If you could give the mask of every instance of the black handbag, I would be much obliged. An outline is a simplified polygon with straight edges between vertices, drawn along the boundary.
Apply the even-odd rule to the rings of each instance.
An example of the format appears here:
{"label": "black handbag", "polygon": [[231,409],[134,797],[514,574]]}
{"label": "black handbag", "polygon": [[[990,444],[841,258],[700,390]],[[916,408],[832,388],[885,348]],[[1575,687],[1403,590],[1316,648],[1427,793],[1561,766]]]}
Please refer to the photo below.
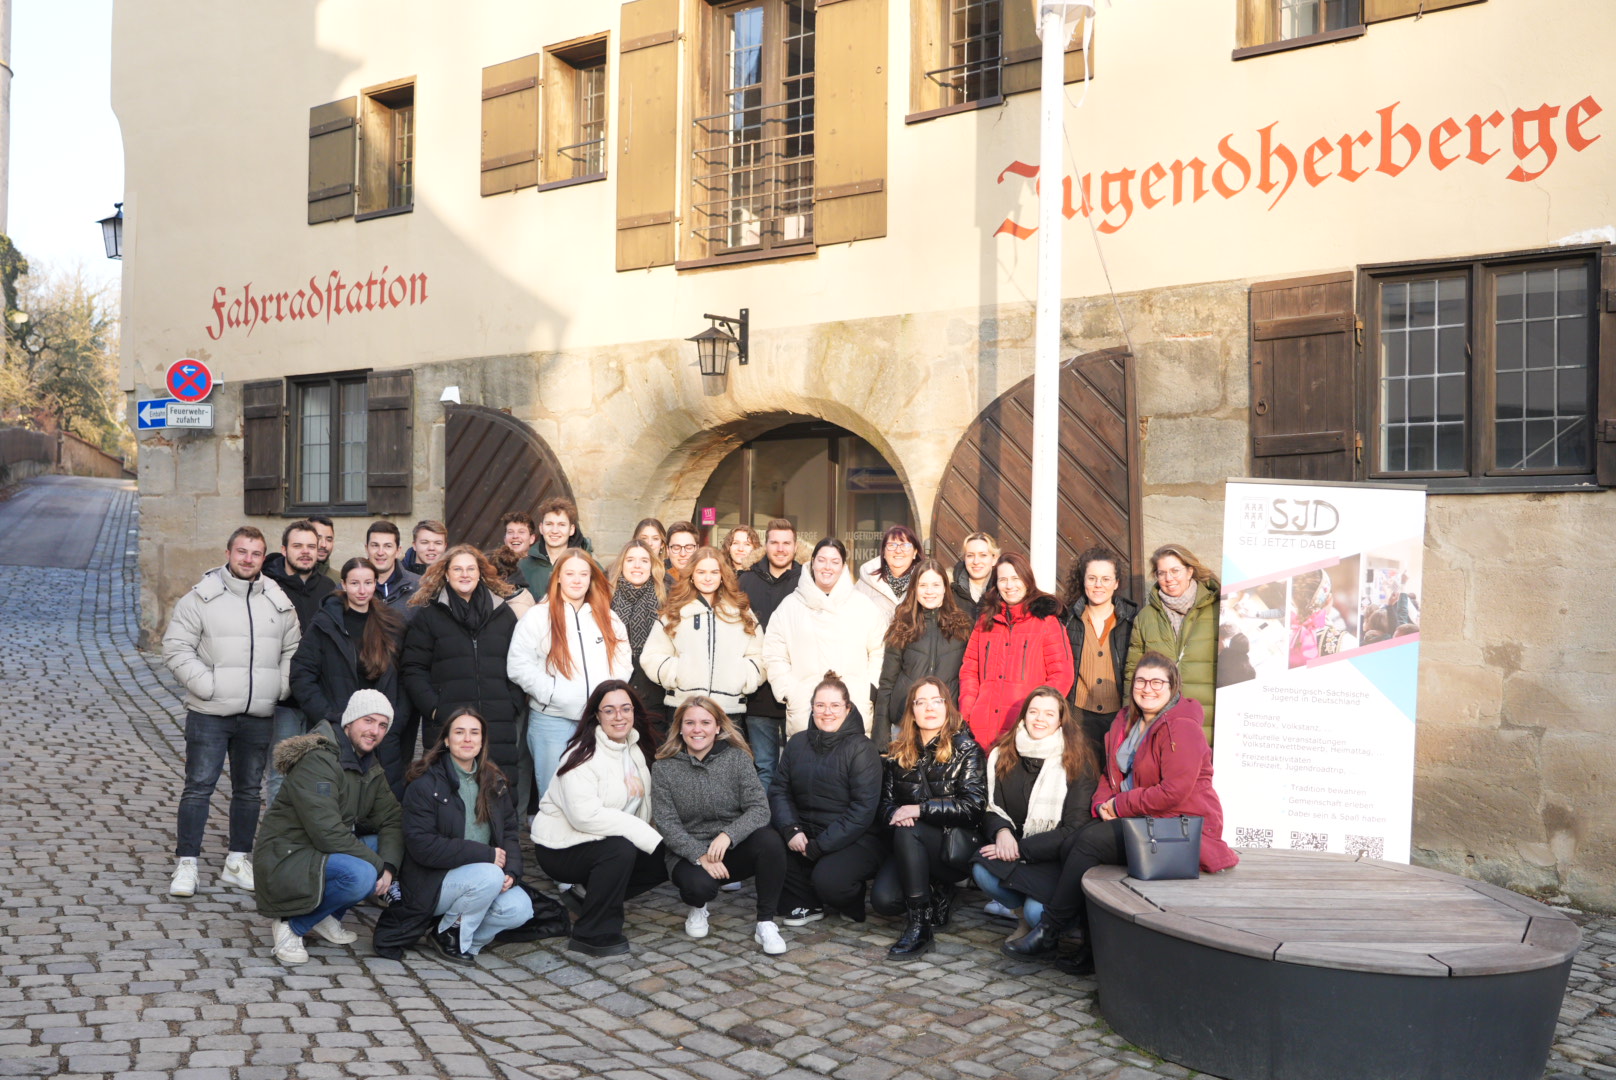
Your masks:
{"label": "black handbag", "polygon": [[1129,877],[1142,881],[1198,878],[1203,820],[1201,816],[1182,815],[1174,818],[1131,817],[1118,819],[1122,827]]}
{"label": "black handbag", "polygon": [[[942,827],[943,837],[942,853],[943,861],[949,866],[962,871],[970,866],[975,855],[984,844],[981,830],[973,825],[950,825]],[[932,796],[928,778],[922,766],[920,773],[923,800],[929,801]]]}
{"label": "black handbag", "polygon": [[513,887],[522,889],[529,897],[533,905],[534,915],[524,924],[501,931],[493,938],[496,944],[531,942],[552,937],[565,937],[570,933],[571,921],[566,910],[559,902],[519,879]]}

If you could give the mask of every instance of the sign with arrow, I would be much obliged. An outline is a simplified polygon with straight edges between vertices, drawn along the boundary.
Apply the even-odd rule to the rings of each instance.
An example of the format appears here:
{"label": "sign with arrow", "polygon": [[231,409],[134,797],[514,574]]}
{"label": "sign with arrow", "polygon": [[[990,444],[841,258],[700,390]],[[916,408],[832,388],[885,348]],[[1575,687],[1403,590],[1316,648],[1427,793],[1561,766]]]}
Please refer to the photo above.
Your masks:
{"label": "sign with arrow", "polygon": [[167,408],[172,402],[168,399],[146,399],[137,402],[137,430],[147,430],[165,428],[167,424]]}
{"label": "sign with arrow", "polygon": [[196,429],[212,429],[214,425],[213,408],[212,404],[180,402],[168,399],[148,399],[137,402],[137,430],[147,430],[171,428]]}
{"label": "sign with arrow", "polygon": [[164,384],[174,398],[182,402],[200,402],[206,399],[212,391],[214,382],[211,371],[204,363],[193,358],[181,358],[169,366]]}

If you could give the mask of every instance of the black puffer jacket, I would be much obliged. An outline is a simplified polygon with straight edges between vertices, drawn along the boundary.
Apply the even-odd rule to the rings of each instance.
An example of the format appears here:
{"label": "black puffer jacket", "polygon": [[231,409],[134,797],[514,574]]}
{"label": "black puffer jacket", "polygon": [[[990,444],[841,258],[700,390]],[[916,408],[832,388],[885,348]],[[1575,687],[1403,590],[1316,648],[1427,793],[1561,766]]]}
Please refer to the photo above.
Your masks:
{"label": "black puffer jacket", "polygon": [[277,584],[291,601],[297,613],[301,630],[306,633],[311,622],[322,606],[322,602],[336,589],[336,583],[316,570],[305,580],[288,569],[283,553],[276,552],[267,557],[262,567],[263,573]]}
{"label": "black puffer jacket", "polygon": [[376,753],[397,795],[408,759],[401,744],[400,733],[409,729],[410,703],[401,683],[397,651],[402,643],[394,642],[394,663],[377,679],[372,680],[360,672],[358,661],[358,642],[348,634],[341,595],[329,595],[310,623],[291,663],[291,692],[306,717],[307,730],[324,720],[339,728],[341,717],[353,693],[361,689],[379,689],[394,707],[393,723]]}
{"label": "black puffer jacket", "polygon": [[468,705],[477,708],[486,722],[490,758],[509,775],[513,775],[523,747],[527,710],[524,692],[507,677],[507,655],[517,622],[513,611],[501,598],[491,596],[492,609],[484,625],[472,630],[455,618],[443,594],[421,607],[406,631],[401,666],[403,684],[423,723],[423,746],[430,748],[436,743],[439,724],[455,706]]}
{"label": "black puffer jacket", "polygon": [[507,784],[490,793],[490,845],[465,840],[465,807],[459,795],[459,778],[452,760],[446,752],[406,788],[402,808],[405,855],[398,879],[404,900],[383,910],[374,932],[374,947],[380,955],[412,945],[432,924],[442,884],[449,870],[465,865],[493,861],[495,846],[506,852],[505,873],[519,882],[522,876],[521,831],[513,796]]}
{"label": "black puffer jacket", "polygon": [[891,757],[885,758],[879,822],[888,826],[894,811],[903,805],[920,805],[920,822],[942,827],[959,826],[975,828],[980,826],[987,800],[986,755],[965,727],[951,739],[952,751],[948,763],[939,763],[936,759],[937,741],[925,746],[918,762],[911,768],[903,768]]}
{"label": "black puffer jacket", "polygon": [[[766,633],[770,617],[783,600],[795,591],[803,568],[801,564],[795,563],[778,577],[773,577],[766,556],[738,575],[738,582],[748,596],[754,616]],[[764,682],[752,693],[747,704],[747,714],[782,719],[786,716],[786,708],[777,698],[768,682]]]}
{"label": "black puffer jacket", "polygon": [[974,626],[980,614],[981,601],[972,597],[969,585],[969,580],[964,561],[960,559],[954,566],[951,586],[956,603],[971,619]]}
{"label": "black puffer jacket", "polygon": [[[1122,700],[1126,702],[1130,696],[1123,686],[1127,658],[1134,620],[1140,608],[1136,603],[1119,595],[1113,598],[1115,621],[1107,646]],[[1080,597],[1066,613],[1066,628],[1072,648],[1074,671],[1080,666],[1084,644],[1089,625],[1084,616],[1087,604],[1086,597]],[[1074,701],[1077,688],[1074,674]]]}
{"label": "black puffer jacket", "polygon": [[1098,776],[1089,772],[1068,783],[1060,823],[1056,828],[1027,837],[1023,836],[1022,829],[1034,782],[1043,767],[1061,767],[1060,760],[1024,757],[997,783],[997,804],[1011,816],[1006,818],[989,810],[984,812],[983,829],[987,841],[992,842],[1000,829],[1007,828],[1018,838],[1022,862],[1054,861],[1060,858],[1063,843],[1092,818],[1091,804],[1098,784]]}
{"label": "black puffer jacket", "polygon": [[787,744],[769,793],[773,825],[788,843],[798,832],[808,835],[807,855],[811,860],[852,845],[874,827],[880,797],[883,771],[880,756],[865,734],[858,711],[852,709],[837,732],[824,732],[813,726],[791,737]]}
{"label": "black puffer jacket", "polygon": [[921,678],[934,677],[942,679],[956,704],[959,696],[959,674],[970,632],[960,639],[949,638],[941,631],[936,612],[926,612],[921,635],[901,650],[888,645],[885,651],[880,680],[874,702],[875,720],[871,737],[878,749],[884,750],[901,724],[909,689]]}

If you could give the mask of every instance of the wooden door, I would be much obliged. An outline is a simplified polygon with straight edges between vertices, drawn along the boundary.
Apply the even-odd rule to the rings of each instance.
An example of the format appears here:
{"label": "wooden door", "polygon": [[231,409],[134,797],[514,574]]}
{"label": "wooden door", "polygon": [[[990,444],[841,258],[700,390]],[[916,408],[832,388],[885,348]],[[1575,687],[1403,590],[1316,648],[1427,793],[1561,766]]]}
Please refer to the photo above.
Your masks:
{"label": "wooden door", "polygon": [[504,542],[499,517],[518,510],[532,514],[545,499],[559,495],[572,498],[572,489],[554,453],[545,442],[523,422],[504,412],[480,406],[450,405],[447,414],[445,515],[451,544],[470,543],[487,550]]}
{"label": "wooden door", "polygon": [[[1109,547],[1123,557],[1119,572],[1123,594],[1138,600],[1143,594],[1135,571],[1141,560],[1141,524],[1138,509],[1138,442],[1132,359],[1125,349],[1117,348],[1086,354],[1063,363],[1061,382],[1058,536],[1057,550],[1058,582],[1039,582],[1039,587],[1064,597],[1065,582],[1083,549],[1099,543]],[[933,553],[941,562],[958,561],[965,536],[977,530],[993,534],[1002,550],[1027,552],[1030,522],[1033,379],[1029,377],[991,403],[971,426],[954,451],[938,491],[932,526]]]}

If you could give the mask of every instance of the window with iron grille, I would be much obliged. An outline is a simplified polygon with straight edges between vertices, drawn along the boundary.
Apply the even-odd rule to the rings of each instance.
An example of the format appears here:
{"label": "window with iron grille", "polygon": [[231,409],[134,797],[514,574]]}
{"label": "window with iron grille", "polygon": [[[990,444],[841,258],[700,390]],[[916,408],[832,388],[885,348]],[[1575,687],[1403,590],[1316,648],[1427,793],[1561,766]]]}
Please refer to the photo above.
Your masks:
{"label": "window with iron grille", "polygon": [[291,502],[298,506],[335,506],[367,503],[367,377],[362,374],[349,376],[292,380],[291,450],[293,464]]}
{"label": "window with iron grille", "polygon": [[360,122],[358,206],[358,218],[410,211],[413,206],[416,132],[414,110],[414,83],[406,82],[364,92]]}
{"label": "window with iron grille", "polygon": [[945,107],[999,97],[1002,51],[1001,0],[939,0],[946,7],[946,41],[945,66],[927,71],[926,76],[942,88],[941,105]]}
{"label": "window with iron grille", "polygon": [[705,113],[694,120],[692,227],[710,255],[810,244],[813,237],[815,0],[753,0],[714,8],[712,73]]}
{"label": "window with iron grille", "polygon": [[1347,28],[1362,23],[1361,0],[1279,0],[1279,35],[1281,40],[1290,40]]}
{"label": "window with iron grille", "polygon": [[544,180],[545,186],[564,186],[574,181],[604,178],[606,168],[607,71],[607,37],[603,34],[547,49],[545,124],[544,142],[546,146]]}

